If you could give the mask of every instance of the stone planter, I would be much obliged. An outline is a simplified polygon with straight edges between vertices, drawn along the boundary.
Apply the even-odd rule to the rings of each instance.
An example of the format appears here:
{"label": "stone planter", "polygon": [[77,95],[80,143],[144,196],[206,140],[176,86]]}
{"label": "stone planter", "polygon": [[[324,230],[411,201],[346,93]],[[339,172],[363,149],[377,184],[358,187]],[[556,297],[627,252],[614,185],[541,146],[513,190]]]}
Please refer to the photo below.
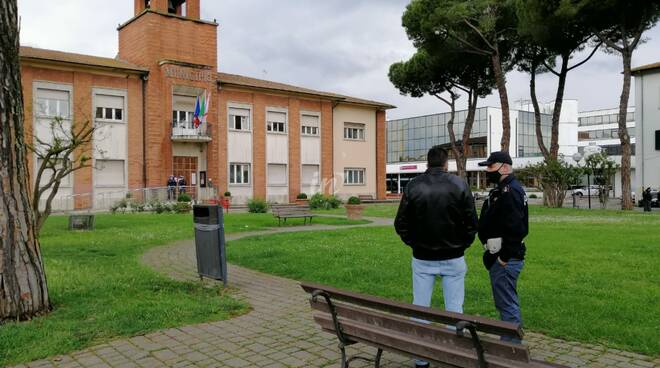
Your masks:
{"label": "stone planter", "polygon": [[361,204],[355,205],[347,204],[345,205],[347,212],[347,218],[350,220],[361,220],[362,218],[362,213],[364,209],[365,206]]}
{"label": "stone planter", "polygon": [[308,205],[309,201],[309,199],[296,199],[295,202],[297,205],[304,206]]}

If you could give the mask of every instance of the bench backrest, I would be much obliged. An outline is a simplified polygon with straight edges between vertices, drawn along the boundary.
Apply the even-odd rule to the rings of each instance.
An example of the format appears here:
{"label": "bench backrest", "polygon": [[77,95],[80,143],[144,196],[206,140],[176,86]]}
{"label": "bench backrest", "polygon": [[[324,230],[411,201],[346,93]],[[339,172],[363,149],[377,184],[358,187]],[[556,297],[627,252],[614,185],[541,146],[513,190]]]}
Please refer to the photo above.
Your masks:
{"label": "bench backrest", "polygon": [[[322,285],[302,282],[301,287],[310,294],[320,291],[329,297],[334,308],[343,335],[353,341],[366,343],[412,356],[438,362],[451,364],[461,367],[475,367],[478,362],[478,356],[472,340],[468,332],[463,336],[457,335],[456,331],[442,326],[425,324],[405,317],[411,317],[451,325],[464,321],[472,323],[478,331],[521,338],[523,333],[520,327],[516,324],[422,307],[367,295],[350,292]],[[501,367],[530,366],[530,354],[525,346],[501,341],[479,335],[490,368]],[[314,319],[325,331],[336,333],[331,310],[324,297],[315,297],[309,302],[315,311]]]}
{"label": "bench backrest", "polygon": [[311,211],[309,205],[290,205],[286,204],[284,205],[271,205],[271,211],[275,217],[291,215],[311,215]]}

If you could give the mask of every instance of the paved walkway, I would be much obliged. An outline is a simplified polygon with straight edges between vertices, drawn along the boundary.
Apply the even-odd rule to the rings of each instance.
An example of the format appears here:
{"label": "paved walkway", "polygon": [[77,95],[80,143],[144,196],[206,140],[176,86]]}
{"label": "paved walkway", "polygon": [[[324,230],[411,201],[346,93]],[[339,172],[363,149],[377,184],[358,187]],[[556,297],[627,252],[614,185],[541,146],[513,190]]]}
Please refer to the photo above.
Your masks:
{"label": "paved walkway", "polygon": [[[77,352],[29,363],[18,367],[202,367],[338,367],[339,357],[336,338],[329,334],[321,332],[312,320],[307,295],[301,290],[296,281],[261,273],[229,264],[229,285],[253,307],[251,312],[233,319],[162,330],[142,336],[114,341]],[[545,359],[575,367],[604,367],[637,368],[660,367],[660,360],[637,354],[591,345],[563,341],[528,332],[525,337],[534,358]],[[144,255],[143,262],[159,271],[179,280],[197,280],[193,242],[188,240],[162,247],[153,248]],[[366,226],[391,225],[391,220],[372,218],[372,224],[340,227],[324,225],[278,229],[230,235],[226,240],[233,240],[248,236],[294,231],[305,231]],[[382,367],[412,367],[411,359],[396,354],[384,352]],[[373,355],[375,349],[358,345],[350,348],[347,353],[361,352]],[[360,362],[355,362],[351,367],[367,367]]]}

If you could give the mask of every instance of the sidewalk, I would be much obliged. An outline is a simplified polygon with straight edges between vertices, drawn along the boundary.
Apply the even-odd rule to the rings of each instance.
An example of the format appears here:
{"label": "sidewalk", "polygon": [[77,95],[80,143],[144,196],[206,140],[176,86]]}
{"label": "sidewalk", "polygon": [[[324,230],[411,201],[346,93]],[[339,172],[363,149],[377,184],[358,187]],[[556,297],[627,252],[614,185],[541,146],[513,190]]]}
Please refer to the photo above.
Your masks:
{"label": "sidewalk", "polygon": [[[323,332],[314,324],[307,296],[298,285],[297,281],[269,275],[229,264],[229,286],[238,289],[238,295],[251,304],[253,310],[245,315],[233,319],[162,330],[147,335],[114,341],[81,351],[34,362],[17,367],[250,367],[339,367],[339,358],[336,337]],[[525,337],[534,358],[548,360],[574,367],[605,367],[638,368],[660,367],[660,358],[654,360],[646,356],[597,346],[563,341],[528,332]],[[143,262],[158,271],[180,280],[197,280],[193,242],[188,240],[149,250],[142,258]],[[392,219],[369,219],[375,222],[366,225],[344,226],[315,225],[306,227],[284,228],[248,233],[233,234],[226,239],[233,240],[248,236],[293,231],[306,231],[355,227],[391,225]],[[381,367],[412,367],[412,359],[385,351]],[[348,354],[359,352],[372,355],[376,350],[357,343],[357,347],[348,347]],[[357,361],[351,367],[367,367],[367,364]]]}

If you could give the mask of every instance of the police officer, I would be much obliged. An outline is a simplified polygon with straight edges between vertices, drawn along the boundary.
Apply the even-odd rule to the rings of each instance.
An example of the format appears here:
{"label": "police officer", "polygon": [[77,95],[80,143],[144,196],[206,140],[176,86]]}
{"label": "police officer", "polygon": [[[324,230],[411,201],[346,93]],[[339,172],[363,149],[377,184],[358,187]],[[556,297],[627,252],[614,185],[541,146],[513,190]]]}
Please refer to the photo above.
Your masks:
{"label": "police officer", "polygon": [[[526,195],[522,187],[513,175],[512,160],[507,152],[502,151],[491,153],[487,160],[478,164],[486,167],[486,175],[489,182],[497,185],[490,192],[488,197],[483,205],[479,222],[479,238],[486,250],[483,256],[484,264],[489,271],[494,301],[500,316],[501,320],[522,324],[517,286],[517,281],[523,267],[526,248],[523,241],[528,233],[528,207]],[[520,340],[502,337],[515,343]]]}

